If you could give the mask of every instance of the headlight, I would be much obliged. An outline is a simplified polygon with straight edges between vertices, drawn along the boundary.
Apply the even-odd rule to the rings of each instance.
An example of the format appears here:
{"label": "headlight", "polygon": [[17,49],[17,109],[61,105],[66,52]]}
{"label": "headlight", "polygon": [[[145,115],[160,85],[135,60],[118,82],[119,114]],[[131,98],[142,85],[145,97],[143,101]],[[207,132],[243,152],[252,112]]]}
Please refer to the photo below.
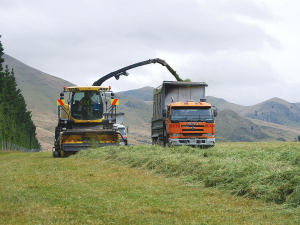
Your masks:
{"label": "headlight", "polygon": [[169,136],[178,137],[181,135],[177,133],[174,133]]}
{"label": "headlight", "polygon": [[206,132],[205,137],[208,137],[215,136],[211,133],[207,133]]}

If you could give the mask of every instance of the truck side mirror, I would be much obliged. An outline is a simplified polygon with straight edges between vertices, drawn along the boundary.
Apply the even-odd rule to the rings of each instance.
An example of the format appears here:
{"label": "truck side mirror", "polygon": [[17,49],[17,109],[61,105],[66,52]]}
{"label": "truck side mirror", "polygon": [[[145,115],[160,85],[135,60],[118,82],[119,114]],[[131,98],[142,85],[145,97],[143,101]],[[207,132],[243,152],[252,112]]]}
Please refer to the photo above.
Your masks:
{"label": "truck side mirror", "polygon": [[165,117],[166,117],[166,109],[163,109],[162,112],[162,116]]}
{"label": "truck side mirror", "polygon": [[217,117],[217,109],[213,109],[213,113],[214,117]]}

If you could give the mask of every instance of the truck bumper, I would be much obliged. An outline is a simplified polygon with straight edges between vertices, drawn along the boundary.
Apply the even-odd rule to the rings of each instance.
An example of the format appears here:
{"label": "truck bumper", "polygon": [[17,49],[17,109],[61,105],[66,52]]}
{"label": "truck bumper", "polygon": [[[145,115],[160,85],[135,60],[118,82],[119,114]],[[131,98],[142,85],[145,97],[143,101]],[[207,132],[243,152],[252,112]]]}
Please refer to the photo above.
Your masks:
{"label": "truck bumper", "polygon": [[194,138],[196,139],[174,139],[169,138],[168,141],[168,142],[170,145],[179,146],[185,145],[190,146],[214,146],[215,144],[215,138],[200,139]]}

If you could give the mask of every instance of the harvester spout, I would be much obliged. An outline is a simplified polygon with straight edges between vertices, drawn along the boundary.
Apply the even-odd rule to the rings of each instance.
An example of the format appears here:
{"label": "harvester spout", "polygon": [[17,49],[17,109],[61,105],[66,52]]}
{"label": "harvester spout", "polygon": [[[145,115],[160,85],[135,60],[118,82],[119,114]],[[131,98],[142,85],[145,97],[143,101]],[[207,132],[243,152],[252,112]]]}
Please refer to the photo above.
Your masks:
{"label": "harvester spout", "polygon": [[102,84],[102,83],[111,78],[114,77],[118,80],[121,75],[128,76],[127,70],[129,70],[137,67],[142,66],[153,63],[158,63],[162,65],[162,66],[166,66],[166,67],[170,72],[176,79],[178,81],[182,81],[182,80],[178,75],[164,60],[157,58],[155,59],[151,59],[134,64],[131,65],[118,70],[110,73],[104,76],[93,83],[93,86],[101,86]]}

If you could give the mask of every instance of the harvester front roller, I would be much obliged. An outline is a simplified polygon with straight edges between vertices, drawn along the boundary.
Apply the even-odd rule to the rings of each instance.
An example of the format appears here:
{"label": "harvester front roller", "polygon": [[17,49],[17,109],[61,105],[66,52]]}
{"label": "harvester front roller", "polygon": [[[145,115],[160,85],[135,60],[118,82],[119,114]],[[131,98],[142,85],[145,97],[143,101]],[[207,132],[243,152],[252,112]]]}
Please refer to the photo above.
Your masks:
{"label": "harvester front roller", "polygon": [[119,139],[117,131],[107,130],[103,129],[102,131],[97,130],[90,130],[86,132],[82,132],[82,130],[78,130],[72,129],[73,130],[65,131],[60,133],[56,140],[55,146],[55,150],[53,153],[54,158],[59,156],[66,157],[74,154],[81,150],[85,150],[89,148],[96,147],[100,147],[114,145],[118,144]]}

